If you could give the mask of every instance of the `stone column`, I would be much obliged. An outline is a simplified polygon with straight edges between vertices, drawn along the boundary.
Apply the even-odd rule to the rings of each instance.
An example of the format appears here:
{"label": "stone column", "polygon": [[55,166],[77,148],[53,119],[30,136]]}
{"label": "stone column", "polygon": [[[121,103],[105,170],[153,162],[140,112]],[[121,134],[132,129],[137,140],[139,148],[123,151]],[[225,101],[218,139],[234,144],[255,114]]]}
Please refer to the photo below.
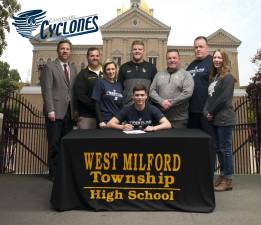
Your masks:
{"label": "stone column", "polygon": [[121,61],[122,64],[128,61],[129,47],[128,39],[124,38],[123,41],[123,49],[122,50],[123,54],[122,59],[122,63]]}
{"label": "stone column", "polygon": [[166,66],[166,61],[167,45],[167,41],[163,39],[161,42],[161,49],[162,49],[161,53],[162,51],[161,56],[161,64],[158,65],[160,66],[159,70],[163,70]]}
{"label": "stone column", "polygon": [[105,58],[108,58],[107,53],[108,55],[108,48],[107,50],[108,43],[107,39],[103,39],[103,47],[102,58],[104,62]]}
{"label": "stone column", "polygon": [[31,83],[32,85],[36,85],[39,79],[39,74],[40,76],[38,69],[37,62],[38,64],[37,60],[39,60],[39,51],[37,50],[33,50],[33,59],[31,74],[32,74],[31,79]]}

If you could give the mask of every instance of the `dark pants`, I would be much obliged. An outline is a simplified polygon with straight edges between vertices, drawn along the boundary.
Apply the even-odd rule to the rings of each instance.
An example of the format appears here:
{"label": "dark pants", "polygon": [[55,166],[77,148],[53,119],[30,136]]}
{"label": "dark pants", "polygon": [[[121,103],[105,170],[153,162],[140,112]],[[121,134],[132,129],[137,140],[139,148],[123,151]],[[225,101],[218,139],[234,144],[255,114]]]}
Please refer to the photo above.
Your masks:
{"label": "dark pants", "polygon": [[216,145],[214,128],[204,115],[201,113],[190,113],[189,116],[188,124],[188,128],[195,129],[199,129],[205,132],[209,135],[210,135],[212,140],[211,143],[211,150],[213,154],[210,155],[212,156],[210,160],[211,162],[211,166],[213,169],[213,174],[214,176],[215,165],[216,149]]}
{"label": "dark pants", "polygon": [[212,138],[214,133],[212,125],[210,124],[206,118],[202,113],[190,113],[189,116],[188,124],[188,128],[197,129],[199,129],[204,131],[209,134]]}
{"label": "dark pants", "polygon": [[57,164],[58,154],[60,151],[61,145],[61,141],[62,137],[66,135],[68,133],[73,129],[73,122],[71,118],[70,107],[68,107],[68,110],[64,118],[65,119],[56,119],[56,121],[52,122],[46,116],[46,124],[48,143],[48,159],[49,173],[50,177],[54,177]]}
{"label": "dark pants", "polygon": [[172,126],[172,128],[187,128],[187,126],[188,120],[174,120],[170,121],[170,122]]}

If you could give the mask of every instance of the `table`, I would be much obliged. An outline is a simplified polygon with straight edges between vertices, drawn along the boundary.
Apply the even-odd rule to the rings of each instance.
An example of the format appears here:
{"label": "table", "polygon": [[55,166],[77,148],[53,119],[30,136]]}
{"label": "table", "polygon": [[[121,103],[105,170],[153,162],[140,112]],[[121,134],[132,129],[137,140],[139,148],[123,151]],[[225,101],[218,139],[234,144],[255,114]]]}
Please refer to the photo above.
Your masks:
{"label": "table", "polygon": [[62,149],[59,155],[59,162],[51,196],[51,202],[54,209],[60,211],[76,209],[83,209],[99,211],[108,210],[175,210],[193,212],[212,212],[215,207],[215,200],[213,188],[213,170],[211,164],[213,157],[211,149],[211,138],[201,130],[185,129],[173,129],[141,134],[126,134],[121,131],[108,129],[98,129],[96,130],[75,130],[71,132],[62,139]]}

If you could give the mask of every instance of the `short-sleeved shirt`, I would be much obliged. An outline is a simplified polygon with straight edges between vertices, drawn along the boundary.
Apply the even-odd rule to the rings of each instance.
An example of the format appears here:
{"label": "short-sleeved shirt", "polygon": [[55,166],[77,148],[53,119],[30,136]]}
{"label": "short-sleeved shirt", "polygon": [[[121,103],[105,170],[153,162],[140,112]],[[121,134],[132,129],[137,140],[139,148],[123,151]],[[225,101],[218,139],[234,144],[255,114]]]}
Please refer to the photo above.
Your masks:
{"label": "short-sleeved shirt", "polygon": [[151,126],[159,124],[159,122],[164,116],[162,112],[157,108],[154,106],[147,103],[145,106],[144,110],[140,111],[139,111],[135,108],[134,104],[130,106],[123,108],[116,116],[117,119],[121,122],[125,122],[130,124],[133,125],[135,130],[142,130],[146,128],[147,126]]}
{"label": "short-sleeved shirt", "polygon": [[122,87],[120,83],[112,83],[104,79],[100,79],[102,80],[97,80],[97,81],[94,87],[92,95],[92,99],[99,102],[100,104],[100,108],[103,119],[105,122],[109,121],[112,117],[116,115],[121,108],[123,102]]}

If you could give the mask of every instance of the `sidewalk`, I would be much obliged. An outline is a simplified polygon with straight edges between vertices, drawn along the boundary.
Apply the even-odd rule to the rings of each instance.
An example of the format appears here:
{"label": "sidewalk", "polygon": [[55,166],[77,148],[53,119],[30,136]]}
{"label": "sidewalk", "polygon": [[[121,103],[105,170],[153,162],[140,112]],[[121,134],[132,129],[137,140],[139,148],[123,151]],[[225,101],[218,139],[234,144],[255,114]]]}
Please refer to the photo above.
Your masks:
{"label": "sidewalk", "polygon": [[79,211],[74,210],[60,213],[52,210],[49,202],[49,198],[52,186],[52,183],[44,177],[36,176],[0,175],[0,225],[111,225],[189,225],[261,225],[261,176],[257,175],[242,176],[235,176],[234,181],[235,190],[221,193],[216,193],[216,208],[214,212],[209,214],[189,213],[176,212],[172,211],[162,212],[101,212]]}

